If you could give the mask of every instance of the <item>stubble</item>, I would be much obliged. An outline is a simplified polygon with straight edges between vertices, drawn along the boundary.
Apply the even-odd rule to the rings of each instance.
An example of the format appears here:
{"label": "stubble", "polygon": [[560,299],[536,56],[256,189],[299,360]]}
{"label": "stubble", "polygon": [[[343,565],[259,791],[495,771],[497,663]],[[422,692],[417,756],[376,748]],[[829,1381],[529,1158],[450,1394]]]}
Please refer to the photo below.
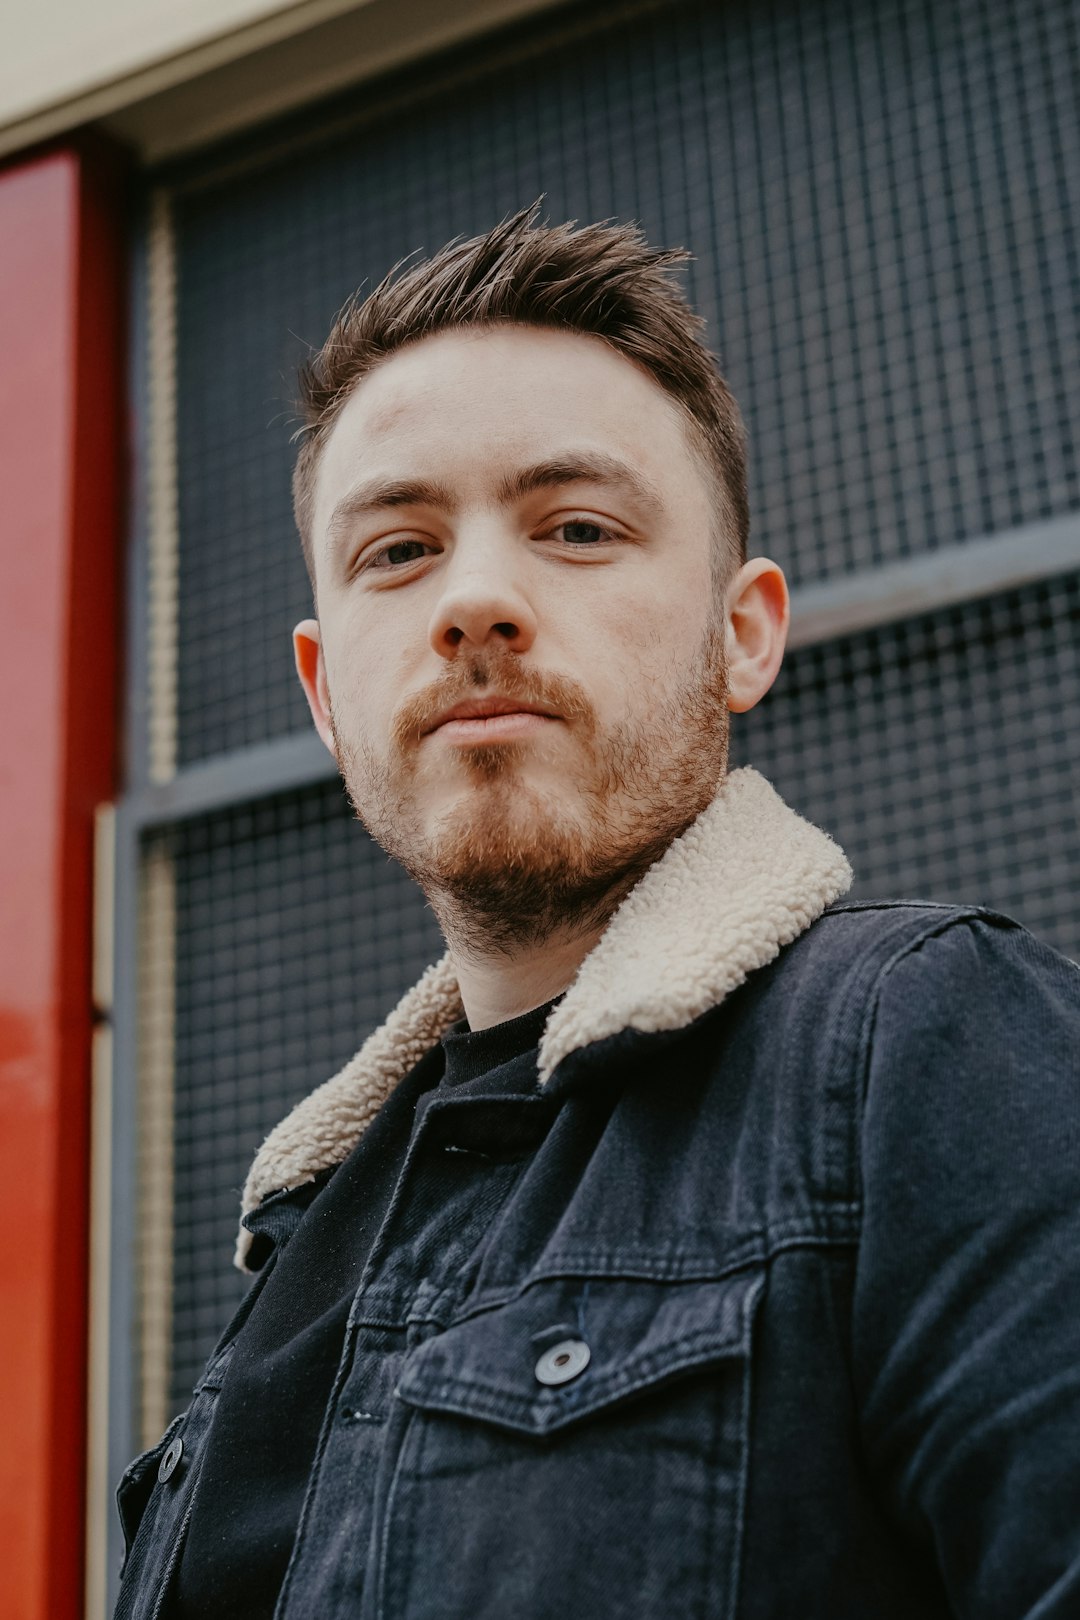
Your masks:
{"label": "stubble", "polygon": [[[684,677],[670,694],[614,728],[603,731],[585,691],[575,680],[522,666],[519,655],[501,649],[472,656],[450,665],[442,679],[404,702],[395,714],[385,756],[346,738],[330,704],[330,724],[348,797],[359,820],[424,890],[451,945],[475,954],[507,954],[566,930],[585,932],[603,925],[634,884],[712,800],[727,770],[729,723],[722,623],[712,615],[701,645]],[[545,746],[541,739],[456,749],[468,788],[432,827],[424,826],[418,802],[418,779],[429,763],[423,756],[425,727],[438,712],[484,689],[549,708],[571,729],[575,747],[561,752],[567,784],[563,793],[543,793],[527,780],[526,755]]]}

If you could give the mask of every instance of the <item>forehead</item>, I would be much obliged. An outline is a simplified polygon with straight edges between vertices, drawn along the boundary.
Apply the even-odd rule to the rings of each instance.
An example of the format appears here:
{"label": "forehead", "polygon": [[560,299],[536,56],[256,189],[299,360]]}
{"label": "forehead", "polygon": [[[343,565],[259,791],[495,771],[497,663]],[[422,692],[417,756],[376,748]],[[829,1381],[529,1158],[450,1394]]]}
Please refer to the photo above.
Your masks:
{"label": "forehead", "polygon": [[649,374],[599,339],[524,326],[442,333],[406,347],[381,364],[354,389],[333,426],[321,453],[316,479],[314,525],[317,544],[336,500],[362,476],[424,477],[454,486],[464,501],[488,497],[516,467],[541,457],[592,450],[624,456],[674,498],[692,473],[695,483],[703,476],[691,450],[687,422],[678,406]]}

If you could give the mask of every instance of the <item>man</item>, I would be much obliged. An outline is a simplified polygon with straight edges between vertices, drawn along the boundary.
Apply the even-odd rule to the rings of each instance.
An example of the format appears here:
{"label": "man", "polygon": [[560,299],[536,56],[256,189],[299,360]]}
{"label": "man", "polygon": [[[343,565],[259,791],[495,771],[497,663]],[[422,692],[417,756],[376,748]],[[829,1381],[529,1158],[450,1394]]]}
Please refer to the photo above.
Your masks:
{"label": "man", "polygon": [[339,1074],[301,1103],[260,1148],[245,1189],[239,1261],[258,1278],[214,1353],[189,1409],[126,1475],[119,1496],[130,1546],[117,1614],[389,1620],[662,1620],[678,1616],[868,1620],[955,1615],[990,1620],[1080,1615],[1080,986],[1074,965],[992,910],[909,901],[844,904],[852,873],[838,846],[789,808],[754,769],[727,771],[729,717],[758,703],[777,676],[789,617],[783,572],[765,557],[748,561],[744,441],[736,407],[661,254],[628,227],[544,228],[533,209],[398,274],[346,309],[304,377],[306,428],[295,476],[296,512],[319,615],[296,626],[295,660],[317,729],[337,760],[357,816],[427,892],[449,949]]}

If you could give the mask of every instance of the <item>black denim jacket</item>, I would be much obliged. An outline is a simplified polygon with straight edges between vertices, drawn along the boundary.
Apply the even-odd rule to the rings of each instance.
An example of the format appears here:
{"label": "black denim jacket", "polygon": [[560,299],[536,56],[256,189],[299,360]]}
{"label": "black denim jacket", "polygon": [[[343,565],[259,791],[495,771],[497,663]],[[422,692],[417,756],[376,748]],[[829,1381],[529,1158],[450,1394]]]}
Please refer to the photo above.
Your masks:
{"label": "black denim jacket", "polygon": [[[277,1616],[289,1620],[665,1620],[669,1616],[876,1620],[955,1615],[970,1620],[1065,1620],[1080,1613],[1080,970],[1011,920],[979,906],[820,902],[789,938],[704,1011],[668,1028],[625,1027],[565,1051],[535,1095],[485,1107],[451,1095],[429,1106],[412,1142],[355,1300]],[[221,1380],[257,1298],[225,1333],[188,1412],[126,1476],[119,1494],[131,1545],[118,1615],[154,1616],[167,1589]],[[448,1197],[457,1200],[459,1239],[440,1254],[425,1247],[425,1232]],[[180,1439],[184,1464],[159,1482],[159,1464]]]}

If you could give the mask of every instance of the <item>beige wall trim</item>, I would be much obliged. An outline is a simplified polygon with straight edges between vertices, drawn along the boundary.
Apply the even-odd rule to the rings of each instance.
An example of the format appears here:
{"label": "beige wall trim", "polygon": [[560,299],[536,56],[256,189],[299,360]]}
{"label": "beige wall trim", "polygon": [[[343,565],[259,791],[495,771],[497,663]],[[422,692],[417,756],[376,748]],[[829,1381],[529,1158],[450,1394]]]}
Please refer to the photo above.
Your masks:
{"label": "beige wall trim", "polygon": [[152,843],[146,851],[140,876],[139,933],[138,1127],[137,1224],[134,1236],[137,1291],[140,1444],[144,1449],[158,1440],[170,1419],[169,1388],[172,1335],[176,895],[173,859],[166,839]]}
{"label": "beige wall trim", "polygon": [[17,129],[32,139],[93,119],[191,79],[372,0],[160,0],[148,7],[143,0],[101,0],[91,9],[73,0],[43,0],[38,6],[24,9],[16,26],[9,26],[0,71],[0,139]]}
{"label": "beige wall trim", "polygon": [[[155,1443],[168,1422],[172,1310],[173,1101],[176,902],[173,863],[166,841],[151,843],[141,864],[138,907],[137,1168],[135,1256],[138,1333],[139,1438],[142,1448]],[[175,776],[177,759],[177,661],[179,554],[176,429],[176,257],[171,193],[160,187],[151,194],[148,257],[149,424],[148,443],[148,761],[150,781],[163,784]]]}
{"label": "beige wall trim", "polygon": [[[88,123],[98,123],[133,146],[138,157],[148,165],[188,152],[324,97],[553,6],[559,0],[301,0],[285,7],[266,5],[267,16],[72,93],[57,93],[51,102],[19,111],[0,100],[0,157]],[[82,11],[88,28],[95,25],[96,10]]]}
{"label": "beige wall trim", "polygon": [[148,263],[149,408],[148,459],[148,671],[149,679],[148,747],[149,775],[153,782],[165,782],[175,774],[177,751],[177,658],[179,558],[176,427],[176,260],[171,195],[159,187],[150,200]]}

